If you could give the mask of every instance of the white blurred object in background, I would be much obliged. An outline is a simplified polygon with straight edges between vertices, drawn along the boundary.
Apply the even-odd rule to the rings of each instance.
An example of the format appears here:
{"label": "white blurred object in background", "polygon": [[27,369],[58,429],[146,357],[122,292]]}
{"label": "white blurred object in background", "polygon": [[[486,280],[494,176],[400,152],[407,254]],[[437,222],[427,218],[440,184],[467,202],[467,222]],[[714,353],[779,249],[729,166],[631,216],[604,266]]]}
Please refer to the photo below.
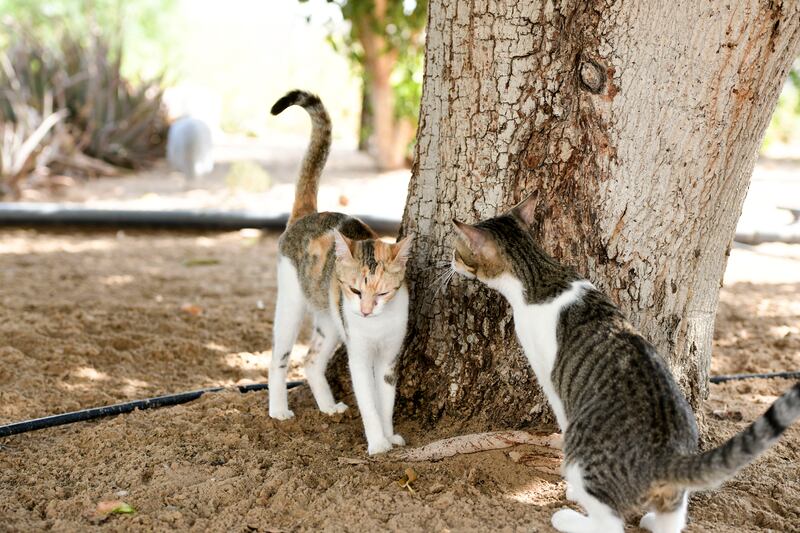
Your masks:
{"label": "white blurred object in background", "polygon": [[207,123],[200,119],[189,115],[175,120],[169,127],[167,142],[167,159],[171,166],[182,173],[189,179],[202,176],[211,172],[214,166],[212,133]]}

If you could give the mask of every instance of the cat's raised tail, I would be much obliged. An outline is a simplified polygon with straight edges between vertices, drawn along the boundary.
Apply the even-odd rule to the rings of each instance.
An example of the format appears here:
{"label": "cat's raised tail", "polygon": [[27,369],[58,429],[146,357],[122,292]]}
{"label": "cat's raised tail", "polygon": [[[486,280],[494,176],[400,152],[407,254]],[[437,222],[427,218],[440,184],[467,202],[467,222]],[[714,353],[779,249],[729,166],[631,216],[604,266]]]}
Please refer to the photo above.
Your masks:
{"label": "cat's raised tail", "polygon": [[331,124],[329,116],[319,97],[311,93],[299,90],[294,90],[287,93],[273,104],[271,111],[271,115],[278,115],[293,104],[303,107],[311,117],[312,123],[311,139],[302,163],[300,174],[296,188],[295,200],[289,220],[289,224],[307,215],[317,213],[317,199],[319,179],[329,153],[331,142]]}
{"label": "cat's raised tail", "polygon": [[715,487],[731,477],[774,444],[785,430],[789,426],[800,417],[800,381],[773,403],[768,410],[743,431],[733,437],[717,448],[696,455],[678,456],[666,463],[660,477],[664,481],[690,488],[699,489]]}

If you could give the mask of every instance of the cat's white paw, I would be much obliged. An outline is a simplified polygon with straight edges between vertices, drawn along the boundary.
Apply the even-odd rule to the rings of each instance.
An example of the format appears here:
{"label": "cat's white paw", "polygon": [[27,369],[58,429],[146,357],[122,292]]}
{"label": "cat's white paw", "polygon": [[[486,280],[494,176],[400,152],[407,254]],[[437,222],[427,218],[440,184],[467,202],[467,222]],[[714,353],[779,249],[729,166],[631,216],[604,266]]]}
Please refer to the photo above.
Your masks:
{"label": "cat's white paw", "polygon": [[399,446],[405,446],[405,442],[404,438],[400,435],[399,434],[395,434],[389,437],[389,441],[394,445]]}
{"label": "cat's white paw", "polygon": [[561,509],[552,515],[551,522],[554,528],[563,533],[574,533],[587,530],[586,529],[588,517],[572,509]]}
{"label": "cat's white paw", "polygon": [[323,408],[319,408],[322,412],[328,415],[333,415],[343,413],[349,408],[344,402],[339,402],[334,405],[329,407]]}
{"label": "cat's white paw", "polygon": [[387,438],[382,438],[368,444],[368,453],[370,456],[386,452],[392,450],[392,444]]}
{"label": "cat's white paw", "polygon": [[642,517],[639,523],[639,527],[650,531],[654,531],[655,525],[655,519],[656,521],[655,513],[649,512]]}
{"label": "cat's white paw", "polygon": [[286,420],[290,419],[294,417],[294,412],[288,409],[269,409],[269,416],[274,419],[281,420]]}

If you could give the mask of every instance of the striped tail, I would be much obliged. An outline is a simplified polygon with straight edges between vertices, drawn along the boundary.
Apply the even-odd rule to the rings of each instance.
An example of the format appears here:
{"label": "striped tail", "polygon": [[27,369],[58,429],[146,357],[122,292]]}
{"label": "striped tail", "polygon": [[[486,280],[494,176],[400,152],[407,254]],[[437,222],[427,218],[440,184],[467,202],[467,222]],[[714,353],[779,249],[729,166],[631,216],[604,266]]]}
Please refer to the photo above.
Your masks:
{"label": "striped tail", "polygon": [[701,489],[715,487],[730,478],[774,444],[788,426],[800,417],[800,381],[772,404],[768,410],[743,431],[736,435],[719,447],[696,455],[676,457],[666,465],[661,477],[665,481],[672,482],[687,488]]}
{"label": "striped tail", "polygon": [[312,121],[312,128],[311,139],[302,163],[299,179],[297,183],[294,205],[289,220],[289,225],[303,217],[317,212],[317,197],[320,176],[328,156],[331,143],[331,123],[327,112],[319,97],[304,91],[293,90],[281,97],[271,108],[271,115],[277,115],[292,105],[298,105],[304,108],[310,116]]}

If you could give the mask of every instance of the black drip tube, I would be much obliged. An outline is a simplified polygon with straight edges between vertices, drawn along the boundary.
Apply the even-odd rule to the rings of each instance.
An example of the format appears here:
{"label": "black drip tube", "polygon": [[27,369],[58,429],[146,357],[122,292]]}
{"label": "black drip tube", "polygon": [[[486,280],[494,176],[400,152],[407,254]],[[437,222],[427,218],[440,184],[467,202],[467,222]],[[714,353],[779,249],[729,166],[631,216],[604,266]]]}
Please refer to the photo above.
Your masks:
{"label": "black drip tube", "polygon": [[[282,230],[286,225],[289,215],[267,216],[261,213],[246,211],[198,210],[135,210],[87,208],[70,204],[48,203],[0,203],[0,226],[75,225],[185,229],[207,229],[230,230],[246,228],[271,229]],[[366,216],[357,216],[379,234],[396,235],[400,225],[400,221]]]}
{"label": "black drip tube", "polygon": [[[202,389],[117,404],[101,407],[97,407],[8,424],[0,427],[0,437],[4,437],[41,429],[83,421],[132,412],[137,409],[142,410],[170,406],[186,403],[200,398],[203,394],[231,390],[237,390],[242,393],[265,390],[269,388],[267,384],[253,384],[238,386],[234,388],[218,387]],[[287,383],[287,388],[294,388],[304,384],[304,381],[291,381]]]}
{"label": "black drip tube", "polygon": [[759,378],[773,378],[796,379],[800,379],[800,371],[789,371],[787,372],[755,373],[749,374],[721,375],[717,376],[713,376],[710,378],[710,382],[716,384],[732,381]]}
{"label": "black drip tube", "polygon": [[[197,399],[206,393],[212,393],[227,390],[237,390],[242,393],[265,390],[269,389],[267,384],[253,384],[238,386],[234,388],[218,387],[202,389],[100,407],[92,408],[9,424],[0,426],[0,438],[41,429],[83,421],[132,412],[137,409],[142,410],[176,405],[186,403]],[[800,379],[800,371],[761,373],[711,376],[710,382],[716,384],[739,380],[762,378]],[[303,385],[305,381],[291,381],[286,383],[289,389]]]}

